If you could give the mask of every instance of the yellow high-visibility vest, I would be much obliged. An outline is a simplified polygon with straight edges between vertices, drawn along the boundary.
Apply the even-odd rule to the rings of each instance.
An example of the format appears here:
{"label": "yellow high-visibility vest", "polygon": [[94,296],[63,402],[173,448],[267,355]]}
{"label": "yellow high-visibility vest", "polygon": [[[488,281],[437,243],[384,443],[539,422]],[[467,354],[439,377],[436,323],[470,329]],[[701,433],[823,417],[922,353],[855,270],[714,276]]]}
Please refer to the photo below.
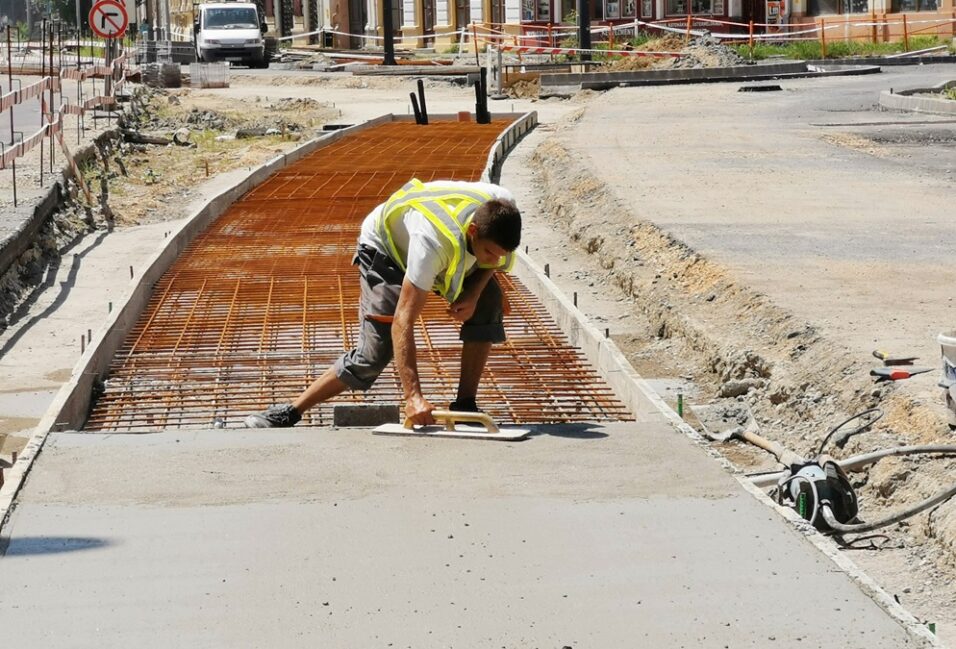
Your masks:
{"label": "yellow high-visibility vest", "polygon": [[[402,258],[394,240],[392,229],[396,219],[408,209],[415,209],[425,216],[438,232],[450,242],[454,251],[452,260],[443,276],[436,278],[434,289],[451,303],[461,294],[466,270],[463,262],[467,248],[466,232],[475,212],[480,205],[492,199],[492,195],[472,189],[431,183],[427,188],[420,180],[412,179],[386,201],[376,225],[376,229],[380,240],[386,243],[390,257],[405,271],[407,260]],[[493,265],[478,265],[482,268],[492,268],[508,271],[514,266],[514,253],[509,253]]]}

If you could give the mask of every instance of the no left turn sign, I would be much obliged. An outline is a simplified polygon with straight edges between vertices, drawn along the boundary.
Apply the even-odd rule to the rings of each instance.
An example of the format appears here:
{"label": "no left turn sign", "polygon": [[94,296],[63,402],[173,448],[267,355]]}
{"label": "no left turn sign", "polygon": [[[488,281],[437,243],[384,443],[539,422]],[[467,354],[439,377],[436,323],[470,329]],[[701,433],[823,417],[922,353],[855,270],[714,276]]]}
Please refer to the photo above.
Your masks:
{"label": "no left turn sign", "polygon": [[92,5],[89,15],[89,24],[93,32],[98,36],[109,39],[122,37],[128,26],[128,15],[124,6],[117,0],[100,0]]}

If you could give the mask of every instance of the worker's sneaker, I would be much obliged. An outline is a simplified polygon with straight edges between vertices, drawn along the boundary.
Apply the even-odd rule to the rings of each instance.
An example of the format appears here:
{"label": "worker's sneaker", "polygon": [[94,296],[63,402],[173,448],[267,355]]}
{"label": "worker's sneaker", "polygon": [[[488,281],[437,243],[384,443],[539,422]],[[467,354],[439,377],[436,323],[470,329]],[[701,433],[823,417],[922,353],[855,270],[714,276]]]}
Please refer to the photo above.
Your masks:
{"label": "worker's sneaker", "polygon": [[290,404],[272,406],[262,413],[257,413],[247,416],[244,421],[246,428],[253,428],[292,427],[301,420],[301,414]]}

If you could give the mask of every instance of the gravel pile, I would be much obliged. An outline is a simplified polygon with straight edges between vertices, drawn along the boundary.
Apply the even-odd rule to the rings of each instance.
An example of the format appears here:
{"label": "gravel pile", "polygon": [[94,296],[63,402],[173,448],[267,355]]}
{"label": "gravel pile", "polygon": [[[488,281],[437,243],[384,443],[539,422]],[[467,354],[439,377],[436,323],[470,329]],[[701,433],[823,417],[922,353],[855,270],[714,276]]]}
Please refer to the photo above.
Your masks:
{"label": "gravel pile", "polygon": [[671,62],[667,67],[674,69],[695,69],[721,67],[731,67],[747,64],[746,60],[732,49],[722,44],[710,34],[706,34],[693,39],[688,45],[681,50],[682,57]]}
{"label": "gravel pile", "polygon": [[696,37],[685,46],[685,37],[677,34],[669,34],[663,37],[649,40],[637,48],[638,50],[658,52],[678,52],[683,55],[679,58],[663,58],[655,59],[640,57],[627,56],[611,61],[604,66],[604,70],[614,72],[634,71],[648,69],[696,69],[739,66],[748,62],[734,50],[722,44],[708,32],[701,36]]}
{"label": "gravel pile", "polygon": [[322,102],[309,98],[290,98],[289,97],[280,99],[267,105],[266,108],[271,110],[284,111],[315,109],[321,108],[325,106]]}

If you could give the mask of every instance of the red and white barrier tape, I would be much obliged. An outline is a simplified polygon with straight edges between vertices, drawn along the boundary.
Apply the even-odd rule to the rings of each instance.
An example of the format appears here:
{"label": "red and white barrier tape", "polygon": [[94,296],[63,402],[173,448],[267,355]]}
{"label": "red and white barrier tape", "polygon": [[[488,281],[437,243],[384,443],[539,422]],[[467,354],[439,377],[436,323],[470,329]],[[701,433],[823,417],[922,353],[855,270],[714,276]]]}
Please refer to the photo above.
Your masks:
{"label": "red and white barrier tape", "polygon": [[24,88],[10,92],[0,98],[0,112],[1,112],[13,106],[34,98],[51,89],[56,90],[60,89],[59,80],[53,77],[45,77],[40,81],[36,82]]}
{"label": "red and white barrier tape", "polygon": [[561,48],[506,45],[503,44],[499,46],[502,51],[513,51],[525,53],[540,54],[563,54],[572,56],[582,52],[586,53],[609,54],[631,56],[639,56],[657,58],[680,58],[683,54],[676,52],[657,52],[647,51],[625,50],[584,49],[580,48]]}
{"label": "red and white barrier tape", "polygon": [[3,152],[2,156],[0,156],[0,170],[6,169],[8,165],[12,164],[14,160],[24,155],[37,146],[51,131],[51,124],[44,124],[40,130]]}
{"label": "red and white barrier tape", "polygon": [[128,55],[124,54],[107,66],[97,66],[78,71],[71,69],[61,70],[59,76],[46,77],[26,87],[0,96],[0,113],[29,100],[39,97],[42,104],[41,114],[47,119],[52,120],[42,125],[40,130],[0,153],[0,170],[4,170],[18,158],[24,155],[34,148],[48,135],[59,135],[63,128],[62,116],[66,114],[79,115],[101,106],[111,106],[116,103],[115,96],[95,96],[79,104],[64,102],[53,116],[48,115],[44,93],[50,90],[61,91],[61,78],[73,79],[83,81],[92,76],[114,76],[119,71],[121,76],[114,84],[114,91],[119,91],[127,82],[125,62]]}

